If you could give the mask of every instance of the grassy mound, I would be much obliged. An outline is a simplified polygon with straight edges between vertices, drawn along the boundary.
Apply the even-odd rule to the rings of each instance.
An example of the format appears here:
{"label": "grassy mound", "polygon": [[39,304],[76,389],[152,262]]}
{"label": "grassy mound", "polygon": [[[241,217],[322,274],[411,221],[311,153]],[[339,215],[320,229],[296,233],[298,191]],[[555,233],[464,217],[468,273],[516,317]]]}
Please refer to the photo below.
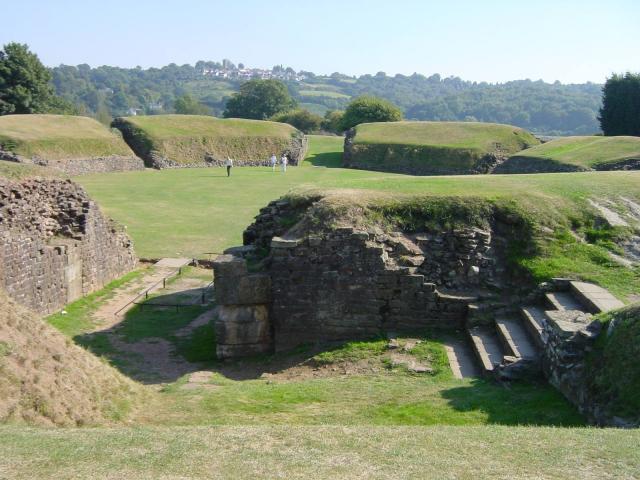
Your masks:
{"label": "grassy mound", "polygon": [[589,371],[592,389],[599,400],[617,414],[636,422],[640,422],[640,364],[637,360],[640,355],[640,304],[635,304],[622,309],[602,315],[600,319],[604,324],[603,332],[598,340],[595,350],[591,353]]}
{"label": "grassy mound", "polygon": [[486,173],[490,172],[498,160],[531,146],[540,143],[534,136],[522,129],[507,125],[471,122],[392,122],[363,124],[357,126],[345,144],[344,165],[350,167],[415,174],[453,174]]}
{"label": "grassy mound", "polygon": [[40,114],[30,115],[9,115],[0,117],[0,149],[29,159],[38,158],[49,160],[59,160],[114,156],[134,157],[133,153],[122,138],[95,120],[87,117]]}
{"label": "grassy mound", "polygon": [[238,164],[268,164],[269,157],[273,154],[279,155],[285,151],[292,155],[292,144],[295,139],[302,137],[299,131],[289,125],[275,122],[241,119],[221,119],[209,116],[185,115],[155,115],[117,118],[112,125],[121,130],[125,138],[137,154],[156,167],[181,166],[203,166],[221,164],[228,157],[235,159]]}
{"label": "grassy mound", "polygon": [[622,136],[616,137],[586,136],[580,137],[576,136],[556,139],[544,144],[533,147],[518,153],[510,158],[496,170],[496,173],[526,173],[564,171],[633,169],[640,169],[640,137]]}
{"label": "grassy mound", "polygon": [[120,420],[128,413],[137,390],[135,384],[89,353],[71,342],[33,314],[10,300],[0,290],[0,422],[23,422],[63,425],[79,425],[94,424]]}

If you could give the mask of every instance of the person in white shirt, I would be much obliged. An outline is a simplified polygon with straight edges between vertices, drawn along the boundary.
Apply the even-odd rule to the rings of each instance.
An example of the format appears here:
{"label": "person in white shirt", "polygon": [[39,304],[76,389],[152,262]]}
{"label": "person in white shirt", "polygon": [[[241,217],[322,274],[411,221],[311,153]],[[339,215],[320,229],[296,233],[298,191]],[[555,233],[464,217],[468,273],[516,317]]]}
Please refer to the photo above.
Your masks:
{"label": "person in white shirt", "polygon": [[275,172],[276,167],[277,163],[277,158],[274,153],[272,155],[270,158],[270,162],[272,167],[272,171]]}
{"label": "person in white shirt", "polygon": [[225,163],[228,178],[230,175],[231,169],[233,166],[233,160],[229,157],[228,157]]}
{"label": "person in white shirt", "polygon": [[287,154],[283,154],[281,158],[281,166],[282,172],[286,172],[287,165],[288,163],[288,159],[286,155]]}

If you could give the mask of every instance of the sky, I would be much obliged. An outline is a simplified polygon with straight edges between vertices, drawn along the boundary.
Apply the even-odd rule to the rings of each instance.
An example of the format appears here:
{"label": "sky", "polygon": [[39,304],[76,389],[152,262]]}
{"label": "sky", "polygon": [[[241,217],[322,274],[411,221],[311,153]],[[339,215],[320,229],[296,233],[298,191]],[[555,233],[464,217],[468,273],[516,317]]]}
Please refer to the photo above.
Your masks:
{"label": "sky", "polygon": [[270,0],[207,1],[203,0],[101,0],[0,0],[0,45],[15,41],[28,44],[47,66],[82,64],[145,68],[227,58],[247,66],[265,68],[280,64],[321,74],[337,72],[353,75],[377,72],[453,76],[475,81],[501,82],[525,78],[566,83],[602,82],[613,72],[640,71],[640,0],[579,1],[465,0],[342,0]]}

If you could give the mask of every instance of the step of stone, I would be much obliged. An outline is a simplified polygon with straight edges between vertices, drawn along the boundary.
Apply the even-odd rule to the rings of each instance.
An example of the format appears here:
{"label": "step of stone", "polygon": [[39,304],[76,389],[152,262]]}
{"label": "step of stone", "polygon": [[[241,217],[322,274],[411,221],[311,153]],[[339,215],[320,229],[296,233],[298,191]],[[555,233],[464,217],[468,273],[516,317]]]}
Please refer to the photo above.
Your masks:
{"label": "step of stone", "polygon": [[536,306],[527,306],[521,308],[521,314],[524,325],[530,337],[538,348],[543,348],[544,344],[542,334],[546,317],[544,309]]}
{"label": "step of stone", "polygon": [[625,304],[615,297],[607,290],[597,285],[583,282],[573,281],[570,284],[571,291],[586,307],[590,313],[595,313],[605,312],[623,307]]}
{"label": "step of stone", "polygon": [[508,318],[498,318],[495,320],[496,326],[496,330],[504,348],[507,353],[519,358],[533,359],[538,357],[537,348],[529,336],[522,321],[518,319]]}
{"label": "step of stone", "polygon": [[486,374],[493,372],[495,365],[500,364],[503,358],[503,353],[500,342],[494,329],[487,327],[476,326],[468,329],[468,332],[474,352],[480,363],[481,370]]}
{"label": "step of stone", "polygon": [[550,292],[545,295],[546,299],[549,304],[553,309],[562,311],[567,310],[585,310],[585,306],[582,305],[579,300],[574,297],[571,293],[565,292]]}

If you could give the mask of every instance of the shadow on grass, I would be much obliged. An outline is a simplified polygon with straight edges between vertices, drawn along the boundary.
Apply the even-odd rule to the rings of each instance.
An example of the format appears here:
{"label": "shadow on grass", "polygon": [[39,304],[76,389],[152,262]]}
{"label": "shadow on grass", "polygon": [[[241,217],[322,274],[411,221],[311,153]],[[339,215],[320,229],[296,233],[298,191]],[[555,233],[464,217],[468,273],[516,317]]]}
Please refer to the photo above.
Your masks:
{"label": "shadow on grass", "polygon": [[442,397],[448,400],[449,406],[461,413],[479,411],[487,416],[487,423],[506,425],[538,425],[561,426],[585,426],[585,420],[569,402],[556,390],[546,382],[516,382],[509,384],[500,384],[493,381],[478,379],[473,379],[472,384],[448,389],[442,392]]}
{"label": "shadow on grass", "polygon": [[319,153],[305,159],[305,163],[309,164],[316,167],[337,168],[342,168],[342,152],[327,152],[325,153]]}

